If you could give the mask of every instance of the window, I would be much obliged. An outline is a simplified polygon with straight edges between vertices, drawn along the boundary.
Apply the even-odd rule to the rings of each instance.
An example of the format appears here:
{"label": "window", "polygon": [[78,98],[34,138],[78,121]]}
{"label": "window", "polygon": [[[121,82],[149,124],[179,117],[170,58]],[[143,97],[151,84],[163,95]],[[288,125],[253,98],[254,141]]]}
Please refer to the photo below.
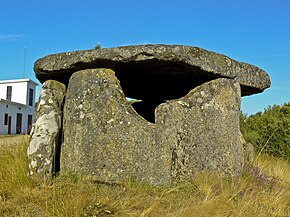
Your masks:
{"label": "window", "polygon": [[4,125],[8,125],[8,114],[6,112],[4,115]]}
{"label": "window", "polygon": [[11,101],[12,95],[12,86],[7,86],[6,99],[7,100]]}
{"label": "window", "polygon": [[31,87],[29,90],[29,106],[33,106],[33,97],[34,93],[33,95],[33,90]]}
{"label": "window", "polygon": [[32,115],[28,115],[27,128],[27,134],[30,134],[32,126]]}
{"label": "window", "polygon": [[16,124],[16,134],[21,134],[22,132],[22,114],[21,113],[17,113]]}
{"label": "window", "polygon": [[12,118],[10,115],[8,118],[8,134],[11,134],[12,130],[11,127],[12,129]]}

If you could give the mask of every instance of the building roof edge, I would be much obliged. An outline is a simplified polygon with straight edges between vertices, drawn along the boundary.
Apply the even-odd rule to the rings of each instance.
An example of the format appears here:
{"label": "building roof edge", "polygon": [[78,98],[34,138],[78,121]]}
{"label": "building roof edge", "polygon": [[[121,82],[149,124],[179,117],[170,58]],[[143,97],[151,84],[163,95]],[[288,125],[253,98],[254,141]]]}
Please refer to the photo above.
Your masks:
{"label": "building roof edge", "polygon": [[34,81],[30,79],[12,79],[10,80],[0,80],[0,84],[7,83],[13,83],[24,82],[28,82],[34,84],[35,86],[39,86],[39,84]]}

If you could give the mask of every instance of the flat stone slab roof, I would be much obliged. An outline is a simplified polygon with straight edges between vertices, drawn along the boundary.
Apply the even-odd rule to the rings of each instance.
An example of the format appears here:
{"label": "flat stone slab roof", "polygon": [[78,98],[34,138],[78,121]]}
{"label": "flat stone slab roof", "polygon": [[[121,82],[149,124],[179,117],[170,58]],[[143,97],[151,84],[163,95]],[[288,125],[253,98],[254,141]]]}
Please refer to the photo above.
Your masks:
{"label": "flat stone slab roof", "polygon": [[245,63],[236,61],[224,55],[202,49],[203,48],[179,45],[138,45],[136,46],[128,46],[78,51],[55,54],[46,56],[36,61],[34,67],[35,73],[40,82],[52,79],[67,83],[70,77],[74,72],[85,69],[96,68],[109,68],[113,70],[120,81],[126,96],[139,99],[148,99],[152,97],[165,99],[164,98],[180,97],[186,94],[191,89],[205,82],[218,78],[230,78],[240,83],[241,87],[242,96],[250,95],[262,92],[270,86],[270,79],[267,73],[258,67]]}

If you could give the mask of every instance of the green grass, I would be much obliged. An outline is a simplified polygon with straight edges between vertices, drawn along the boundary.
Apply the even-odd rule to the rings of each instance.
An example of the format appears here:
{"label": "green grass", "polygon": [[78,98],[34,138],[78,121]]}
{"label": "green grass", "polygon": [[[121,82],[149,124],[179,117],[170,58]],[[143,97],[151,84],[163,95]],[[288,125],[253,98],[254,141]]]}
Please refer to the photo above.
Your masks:
{"label": "green grass", "polygon": [[189,183],[180,183],[172,187],[155,186],[139,183],[129,179],[117,185],[107,185],[96,183],[74,174],[63,174],[59,176],[51,183],[47,183],[41,180],[30,179],[26,177],[27,169],[26,149],[28,142],[28,137],[20,137],[16,139],[0,137],[0,216],[38,216],[61,216],[80,216],[84,217],[103,216],[181,216],[186,217],[195,216],[199,217],[206,216],[290,216],[290,165],[284,160],[261,155],[253,167],[247,167],[239,178],[225,178],[209,173],[204,172],[199,174]]}

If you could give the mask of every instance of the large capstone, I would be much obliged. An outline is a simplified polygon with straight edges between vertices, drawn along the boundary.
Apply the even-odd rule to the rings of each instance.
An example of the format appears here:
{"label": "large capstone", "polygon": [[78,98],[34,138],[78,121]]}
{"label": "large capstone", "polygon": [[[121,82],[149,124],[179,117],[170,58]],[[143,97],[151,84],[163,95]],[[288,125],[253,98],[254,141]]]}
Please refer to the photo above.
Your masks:
{"label": "large capstone", "polygon": [[[35,63],[34,68],[37,77],[41,82],[45,82],[37,109],[36,121],[28,150],[30,174],[38,174],[51,177],[57,169],[53,168],[60,164],[60,172],[72,172],[81,173],[101,182],[116,182],[129,178],[154,184],[168,184],[181,180],[191,180],[198,171],[211,171],[226,175],[235,176],[239,174],[244,163],[253,161],[253,150],[251,144],[246,144],[240,135],[239,123],[240,97],[262,92],[271,85],[269,76],[262,70],[254,66],[236,61],[226,56],[195,47],[174,45],[141,45],[92,50],[69,52],[46,56]],[[128,103],[126,97],[137,99]],[[63,84],[46,80],[53,79]],[[65,96],[64,83],[68,90]],[[59,137],[63,130],[63,140]],[[62,105],[64,96],[65,101],[63,110]],[[61,149],[58,143],[62,140]]]}
{"label": "large capstone", "polygon": [[127,96],[137,99],[170,99],[182,97],[195,87],[208,81],[218,78],[229,78],[238,82],[241,86],[241,92],[243,96],[259,93],[270,86],[270,80],[268,75],[262,70],[252,65],[246,63],[238,62],[226,56],[196,47],[176,45],[141,45],[137,46],[128,46],[112,48],[78,51],[50,55],[40,59],[35,63],[34,68],[37,78],[42,82],[48,79],[54,79],[67,83],[71,75],[75,72],[83,69],[100,68],[109,68],[114,70]]}
{"label": "large capstone", "polygon": [[40,177],[46,179],[50,179],[55,173],[59,168],[59,158],[61,137],[62,121],[62,110],[63,102],[66,90],[65,85],[57,81],[52,80],[48,80],[43,84],[39,100],[36,106],[36,115],[35,122],[32,128],[30,136],[30,140],[27,152],[28,154],[28,165],[29,169],[28,174],[30,176]]}

